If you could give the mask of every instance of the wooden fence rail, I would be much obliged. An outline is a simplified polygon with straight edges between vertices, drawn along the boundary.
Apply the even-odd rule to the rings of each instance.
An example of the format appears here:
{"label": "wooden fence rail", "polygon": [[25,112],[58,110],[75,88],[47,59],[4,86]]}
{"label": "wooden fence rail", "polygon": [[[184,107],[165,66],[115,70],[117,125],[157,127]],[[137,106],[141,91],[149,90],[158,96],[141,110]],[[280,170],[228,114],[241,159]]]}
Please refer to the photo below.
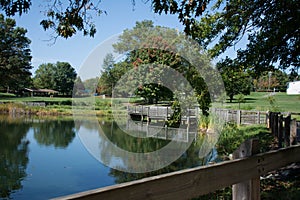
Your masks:
{"label": "wooden fence rail", "polygon": [[242,124],[246,125],[249,124],[266,124],[267,119],[266,118],[266,111],[262,111],[242,110],[234,110],[218,108],[213,108],[212,111],[215,115],[221,119],[226,122],[233,122],[239,125]]}
{"label": "wooden fence rail", "polygon": [[203,166],[179,171],[138,180],[97,189],[57,198],[57,200],[76,199],[86,199],[90,200],[103,199],[124,199],[124,198],[133,200],[148,199],[178,200],[194,198],[237,183],[242,183],[248,180],[256,179],[260,176],[265,174],[270,171],[280,168],[292,163],[300,161],[300,145],[296,145],[290,147],[248,157],[227,161],[209,166]]}
{"label": "wooden fence rail", "polygon": [[[148,106],[139,105],[137,106],[128,106],[127,109],[128,114],[131,115],[140,116],[141,120],[147,119],[146,120],[148,121],[152,119],[160,119],[167,120],[171,118],[171,117],[174,113],[173,109],[169,106],[152,106],[154,105]],[[189,108],[182,116],[182,120],[194,119],[198,118],[199,114],[199,112],[198,108]]]}

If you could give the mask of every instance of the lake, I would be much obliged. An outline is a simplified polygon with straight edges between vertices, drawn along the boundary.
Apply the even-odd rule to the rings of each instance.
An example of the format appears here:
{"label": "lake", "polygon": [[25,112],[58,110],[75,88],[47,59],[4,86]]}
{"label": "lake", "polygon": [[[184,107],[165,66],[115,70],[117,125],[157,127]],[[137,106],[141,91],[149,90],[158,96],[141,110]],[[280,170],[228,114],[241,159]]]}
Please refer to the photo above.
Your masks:
{"label": "lake", "polygon": [[[145,124],[135,124],[138,130],[130,132],[138,135],[129,135],[124,131],[120,125],[108,119],[98,118],[95,124],[95,120],[66,118],[58,117],[46,117],[42,118],[32,117],[20,117],[0,116],[0,198],[5,199],[47,199],[79,192],[138,179],[150,176],[206,164],[216,159],[216,150],[207,151],[207,148],[203,149],[206,143],[205,137],[201,137],[194,133],[189,133],[187,130],[186,136],[164,129],[155,135],[147,135],[144,129]],[[175,160],[170,163],[166,163],[162,168],[149,168],[143,172],[138,170],[146,167],[144,163],[139,160],[133,160],[129,157],[121,157],[114,148],[126,149],[129,152],[135,152],[134,156],[140,153],[153,152],[171,144],[170,133],[173,138],[177,138],[176,144],[187,144],[187,140],[191,140],[186,151]],[[200,156],[202,150],[206,152],[206,157]],[[161,159],[157,157],[150,162]],[[139,173],[135,173],[132,169],[136,169]],[[101,132],[99,129],[98,124],[101,124]],[[146,126],[147,130],[151,129]],[[165,134],[165,137],[160,135]]]}

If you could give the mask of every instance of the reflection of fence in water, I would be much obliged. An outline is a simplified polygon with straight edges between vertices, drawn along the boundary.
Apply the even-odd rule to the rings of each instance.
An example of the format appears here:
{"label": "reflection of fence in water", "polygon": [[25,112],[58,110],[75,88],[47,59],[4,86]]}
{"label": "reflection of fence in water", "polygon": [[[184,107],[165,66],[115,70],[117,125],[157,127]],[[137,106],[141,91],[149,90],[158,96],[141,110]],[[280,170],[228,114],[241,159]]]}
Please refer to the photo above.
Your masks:
{"label": "reflection of fence in water", "polygon": [[190,131],[190,129],[180,128],[173,128],[161,126],[157,125],[158,126],[152,125],[147,125],[146,123],[130,120],[128,120],[126,129],[130,131],[137,131],[139,132],[139,136],[156,138],[161,139],[168,140],[172,140],[182,142],[189,142],[190,139],[194,139],[197,135],[197,131]]}

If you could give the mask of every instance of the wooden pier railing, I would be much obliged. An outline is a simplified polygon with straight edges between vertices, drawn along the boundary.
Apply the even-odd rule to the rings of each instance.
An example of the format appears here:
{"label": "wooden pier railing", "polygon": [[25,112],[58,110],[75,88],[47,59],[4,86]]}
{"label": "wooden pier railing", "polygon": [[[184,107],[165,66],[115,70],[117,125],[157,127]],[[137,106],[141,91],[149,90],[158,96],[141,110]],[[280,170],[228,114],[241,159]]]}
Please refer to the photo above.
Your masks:
{"label": "wooden pier railing", "polygon": [[[141,116],[141,120],[145,120],[149,121],[152,119],[161,119],[166,121],[171,118],[174,112],[172,108],[169,106],[157,106],[151,105],[147,106],[140,105],[136,106],[128,106],[127,109],[129,115]],[[199,110],[196,108],[190,108],[192,109],[187,109],[187,110],[184,115],[181,116],[182,121],[183,120],[194,119],[198,118],[199,114]]]}

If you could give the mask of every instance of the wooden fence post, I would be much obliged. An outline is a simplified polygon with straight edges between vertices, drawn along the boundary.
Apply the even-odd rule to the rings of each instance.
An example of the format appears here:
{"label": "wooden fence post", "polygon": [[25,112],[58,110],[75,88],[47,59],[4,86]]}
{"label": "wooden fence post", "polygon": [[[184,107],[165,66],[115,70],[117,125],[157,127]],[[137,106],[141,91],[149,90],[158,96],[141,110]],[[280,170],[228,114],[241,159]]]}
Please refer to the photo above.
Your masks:
{"label": "wooden fence post", "polygon": [[274,113],[272,112],[270,112],[269,121],[270,127],[269,128],[272,134],[274,133]]}
{"label": "wooden fence post", "polygon": [[274,127],[274,131],[273,133],[277,139],[278,137],[278,113],[274,113],[274,121],[273,125]]}
{"label": "wooden fence post", "polygon": [[267,111],[266,114],[266,121],[267,127],[270,131],[270,111]]}
{"label": "wooden fence post", "polygon": [[291,122],[290,139],[291,145],[293,145],[297,144],[297,137],[296,139],[297,135],[297,123],[296,119],[293,119]]}
{"label": "wooden fence post", "polygon": [[[235,200],[242,200],[240,199],[247,200],[260,200],[260,178],[259,176],[246,181],[239,183],[236,184],[232,186],[232,199]],[[243,143],[241,145],[233,154],[233,158],[235,159],[248,157],[253,155],[259,153],[259,143],[258,139],[250,139],[252,140],[247,140]]]}
{"label": "wooden fence post", "polygon": [[241,110],[237,110],[237,116],[236,114],[237,120],[236,118],[237,122],[237,125],[240,125],[241,123]]}
{"label": "wooden fence post", "polygon": [[289,112],[287,116],[286,116],[284,124],[285,124],[284,129],[285,129],[284,133],[285,131],[284,137],[285,143],[285,147],[291,146],[290,145],[290,132],[291,128],[290,130],[291,122],[291,115]]}
{"label": "wooden fence post", "polygon": [[278,134],[277,132],[278,138],[278,147],[281,148],[282,148],[283,136],[283,116],[284,115],[280,114],[278,120]]}
{"label": "wooden fence post", "polygon": [[226,123],[229,122],[229,110],[227,108],[226,113]]}

